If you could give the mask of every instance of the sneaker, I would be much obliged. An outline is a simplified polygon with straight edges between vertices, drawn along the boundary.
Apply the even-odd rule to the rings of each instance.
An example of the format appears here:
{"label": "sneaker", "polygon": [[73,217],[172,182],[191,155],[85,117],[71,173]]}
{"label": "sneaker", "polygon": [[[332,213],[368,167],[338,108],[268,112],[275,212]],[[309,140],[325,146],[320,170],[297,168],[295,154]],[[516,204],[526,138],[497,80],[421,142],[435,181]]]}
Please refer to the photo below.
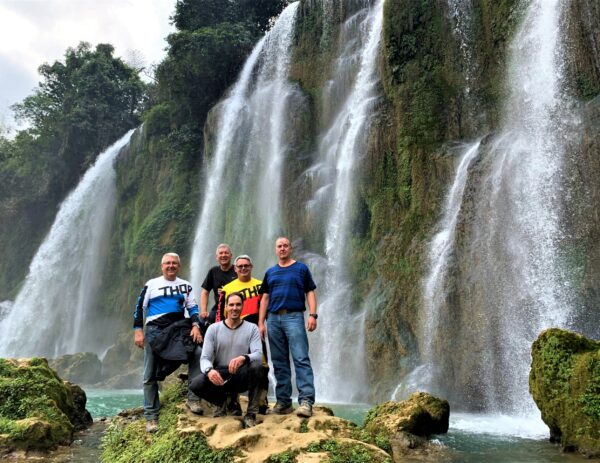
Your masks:
{"label": "sneaker", "polygon": [[282,415],[290,414],[293,412],[293,408],[291,404],[286,405],[279,402],[277,402],[271,411],[271,412],[275,414]]}
{"label": "sneaker", "polygon": [[259,409],[258,413],[261,415],[265,415],[267,414],[269,410],[268,405],[261,405],[260,407],[259,405]]}
{"label": "sneaker", "polygon": [[256,416],[253,414],[246,414],[243,419],[243,423],[245,428],[248,428],[256,426]]}
{"label": "sneaker", "polygon": [[204,411],[202,407],[201,406],[200,401],[194,400],[187,400],[186,403],[186,407],[193,413],[197,415],[203,415]]}
{"label": "sneaker", "polygon": [[296,415],[300,417],[303,417],[308,418],[312,416],[312,404],[306,401],[302,401],[300,405],[296,411]]}
{"label": "sneaker", "polygon": [[158,424],[157,420],[148,420],[146,424],[146,432],[149,433],[156,433],[158,430]]}

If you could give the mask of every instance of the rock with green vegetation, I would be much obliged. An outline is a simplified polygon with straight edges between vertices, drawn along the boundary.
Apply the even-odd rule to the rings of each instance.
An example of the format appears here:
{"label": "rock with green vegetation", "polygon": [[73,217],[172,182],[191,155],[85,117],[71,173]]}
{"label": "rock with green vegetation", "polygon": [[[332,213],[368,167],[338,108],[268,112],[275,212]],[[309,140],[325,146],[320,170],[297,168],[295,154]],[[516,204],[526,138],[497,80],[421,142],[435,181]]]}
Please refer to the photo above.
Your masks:
{"label": "rock with green vegetation", "polygon": [[80,353],[64,355],[55,359],[49,359],[49,366],[62,378],[74,383],[83,384],[95,384],[100,380],[102,367],[100,360],[96,354],[88,352],[82,352]]}
{"label": "rock with green vegetation", "polygon": [[[438,462],[446,449],[440,446],[423,447],[398,450],[397,444],[368,426],[360,427],[349,421],[334,416],[330,409],[315,404],[312,417],[308,419],[294,415],[258,415],[257,426],[245,429],[241,417],[232,416],[213,418],[207,407],[204,416],[193,415],[185,406],[186,388],[184,382],[172,382],[161,397],[162,405],[157,434],[146,434],[141,408],[129,413],[123,413],[110,424],[103,440],[102,461],[106,463],[147,463],[168,461],[185,462],[199,461],[259,463],[293,463],[326,461],[330,462],[375,463],[390,463],[408,455]],[[444,408],[443,401],[422,395],[412,400],[441,421]],[[369,413],[371,426],[384,415],[385,406],[379,406]],[[242,397],[242,407],[246,406],[246,399]]]}
{"label": "rock with green vegetation", "polygon": [[65,382],[48,366],[48,362],[42,358],[30,359],[0,359],[0,455],[5,455],[16,450],[46,450],[53,449],[60,445],[69,445],[72,441],[74,431],[84,429],[92,423],[92,418],[85,408],[86,397],[82,389],[75,385]]}
{"label": "rock with green vegetation", "polygon": [[388,449],[395,461],[401,461],[408,455],[417,453],[423,457],[438,457],[443,450],[440,446],[431,444],[427,439],[430,435],[446,433],[448,429],[450,408],[447,401],[424,392],[416,392],[411,395],[409,399],[401,402],[389,401],[376,406],[368,412],[363,426],[365,435],[370,436],[371,440]]}
{"label": "rock with green vegetation", "polygon": [[600,457],[600,342],[590,340],[579,334],[555,328],[543,331],[532,345],[532,365],[529,380],[530,391],[542,415],[544,421],[550,429],[550,441],[559,442],[565,451],[577,451],[588,456]]}

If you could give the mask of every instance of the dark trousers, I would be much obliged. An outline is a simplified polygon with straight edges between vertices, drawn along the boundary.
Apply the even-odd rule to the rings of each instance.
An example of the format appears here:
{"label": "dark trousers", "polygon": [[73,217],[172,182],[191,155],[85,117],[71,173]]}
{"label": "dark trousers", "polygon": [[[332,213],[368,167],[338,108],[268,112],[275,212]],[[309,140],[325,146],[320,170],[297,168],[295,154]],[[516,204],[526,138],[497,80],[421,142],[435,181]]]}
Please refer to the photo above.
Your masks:
{"label": "dark trousers", "polygon": [[222,386],[215,386],[204,373],[200,373],[190,384],[190,390],[199,397],[219,406],[223,405],[226,399],[227,395],[236,394],[247,391],[249,398],[247,413],[257,415],[260,396],[261,383],[263,379],[263,367],[261,362],[253,362],[249,365],[243,365],[237,370],[236,374],[231,375],[226,367],[216,367],[216,369],[226,383]]}

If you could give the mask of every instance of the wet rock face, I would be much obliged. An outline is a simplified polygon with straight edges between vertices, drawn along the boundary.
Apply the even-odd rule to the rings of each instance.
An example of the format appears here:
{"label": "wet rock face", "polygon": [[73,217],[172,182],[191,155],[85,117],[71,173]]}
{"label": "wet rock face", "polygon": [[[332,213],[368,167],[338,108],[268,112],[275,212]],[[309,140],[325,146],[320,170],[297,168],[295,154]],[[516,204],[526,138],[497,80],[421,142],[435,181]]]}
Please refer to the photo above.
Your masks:
{"label": "wet rock face", "polygon": [[550,441],[559,442],[565,451],[577,451],[587,456],[594,457],[600,456],[600,342],[591,340],[572,332],[554,328],[543,331],[532,346],[532,363],[529,381],[530,392],[542,414],[542,418],[550,429]]}
{"label": "wet rock face", "polygon": [[82,389],[75,385],[64,382],[48,365],[46,359],[34,358],[32,359],[0,359],[0,449],[5,453],[18,449],[26,450],[35,449],[44,450],[53,449],[60,445],[69,445],[73,438],[73,431],[87,428],[92,422],[92,418],[85,409],[86,397]]}
{"label": "wet rock face", "polygon": [[78,384],[92,384],[96,383],[100,380],[102,365],[97,355],[89,352],[80,352],[82,353],[64,355],[55,359],[49,360],[49,364],[57,373],[60,377]]}

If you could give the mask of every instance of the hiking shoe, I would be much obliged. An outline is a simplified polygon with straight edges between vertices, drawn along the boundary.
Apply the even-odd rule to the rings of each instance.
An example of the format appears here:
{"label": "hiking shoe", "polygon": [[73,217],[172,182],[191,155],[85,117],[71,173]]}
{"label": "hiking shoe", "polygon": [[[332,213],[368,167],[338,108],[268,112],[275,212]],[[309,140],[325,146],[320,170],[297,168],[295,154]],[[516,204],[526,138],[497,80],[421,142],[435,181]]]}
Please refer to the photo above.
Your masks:
{"label": "hiking shoe", "polygon": [[293,412],[293,408],[291,404],[286,405],[279,402],[277,402],[271,411],[271,412],[275,414],[282,415],[290,414]]}
{"label": "hiking shoe", "polygon": [[197,415],[203,415],[204,411],[202,407],[201,406],[200,401],[194,400],[187,400],[186,403],[186,407],[193,413]]}
{"label": "hiking shoe", "polygon": [[146,424],[146,432],[149,433],[156,433],[158,430],[158,424],[157,420],[148,420]]}
{"label": "hiking shoe", "polygon": [[312,416],[312,404],[306,401],[302,401],[300,405],[296,411],[296,415],[300,417],[303,417],[308,418]]}
{"label": "hiking shoe", "polygon": [[227,400],[226,411],[227,409],[227,414],[231,416],[241,416],[242,414],[242,410],[240,405],[238,401],[237,402],[237,397],[236,397],[229,400]]}
{"label": "hiking shoe", "polygon": [[218,417],[222,417],[227,416],[227,410],[226,403],[222,404],[224,405],[218,406],[216,407],[214,413],[213,412],[213,417],[217,418]]}
{"label": "hiking shoe", "polygon": [[248,428],[256,426],[256,416],[253,414],[246,414],[243,419],[243,423],[245,428]]}

